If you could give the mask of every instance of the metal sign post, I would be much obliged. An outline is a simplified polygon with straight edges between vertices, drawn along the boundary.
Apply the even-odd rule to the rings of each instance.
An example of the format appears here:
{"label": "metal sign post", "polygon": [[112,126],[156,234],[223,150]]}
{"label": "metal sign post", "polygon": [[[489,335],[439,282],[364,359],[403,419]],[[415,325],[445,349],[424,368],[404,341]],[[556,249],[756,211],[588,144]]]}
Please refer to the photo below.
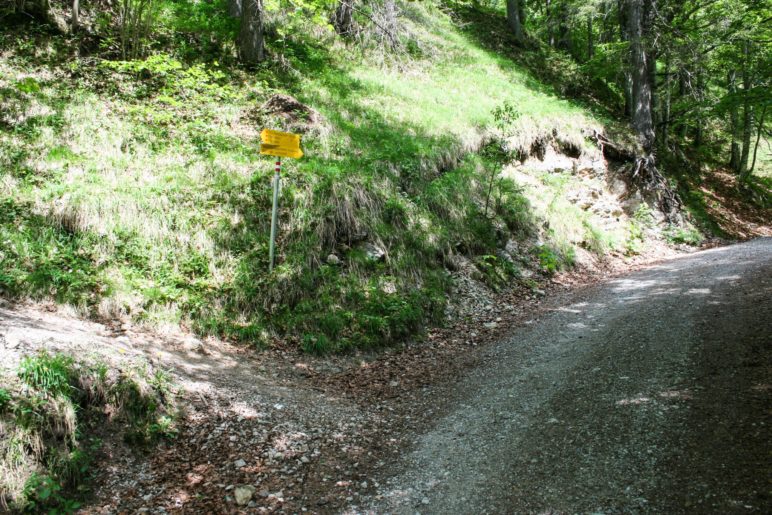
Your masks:
{"label": "metal sign post", "polygon": [[280,184],[281,157],[277,157],[274,177],[273,182],[273,200],[271,226],[269,249],[269,272],[273,270],[275,259],[275,240],[277,227],[279,194]]}
{"label": "metal sign post", "polygon": [[281,156],[298,159],[304,155],[300,147],[300,135],[264,129],[261,133],[261,146],[260,153],[266,155],[276,156],[277,158],[273,183],[273,199],[270,236],[269,249],[269,273],[273,270],[275,262],[275,242],[277,230],[278,218],[278,207],[280,186]]}

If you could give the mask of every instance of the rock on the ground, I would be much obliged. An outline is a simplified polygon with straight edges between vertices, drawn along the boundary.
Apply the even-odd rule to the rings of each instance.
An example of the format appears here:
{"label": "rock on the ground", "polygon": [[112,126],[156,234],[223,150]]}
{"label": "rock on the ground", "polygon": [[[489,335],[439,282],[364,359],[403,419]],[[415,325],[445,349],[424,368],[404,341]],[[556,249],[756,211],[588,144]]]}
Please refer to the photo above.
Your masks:
{"label": "rock on the ground", "polygon": [[237,504],[241,506],[247,505],[251,500],[256,490],[255,487],[247,485],[249,486],[240,486],[234,489],[234,496]]}

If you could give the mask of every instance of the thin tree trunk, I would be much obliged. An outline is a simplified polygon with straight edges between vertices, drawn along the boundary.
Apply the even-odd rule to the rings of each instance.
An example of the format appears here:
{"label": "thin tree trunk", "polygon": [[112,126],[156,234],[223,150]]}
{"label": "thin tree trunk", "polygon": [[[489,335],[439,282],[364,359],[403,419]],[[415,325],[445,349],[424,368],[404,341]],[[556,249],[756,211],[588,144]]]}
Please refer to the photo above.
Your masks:
{"label": "thin tree trunk", "polygon": [[752,163],[750,168],[748,172],[748,177],[750,177],[755,169],[755,166],[757,158],[757,153],[760,142],[761,137],[763,130],[765,116],[767,109],[766,104],[759,118],[756,142],[754,148]]}
{"label": "thin tree trunk", "polygon": [[554,28],[554,22],[553,15],[551,7],[551,0],[545,0],[544,9],[545,7],[545,17],[547,25],[547,29],[548,43],[550,47],[554,48],[556,43],[555,41]]}
{"label": "thin tree trunk", "polygon": [[593,29],[593,17],[591,13],[589,13],[587,19],[588,43],[588,60],[592,60],[594,56],[594,52]]}
{"label": "thin tree trunk", "polygon": [[520,16],[521,12],[520,0],[507,0],[506,6],[507,12],[507,19],[509,27],[517,42],[522,43],[524,39],[523,29]]}
{"label": "thin tree trunk", "polygon": [[[741,136],[740,131],[739,109],[735,98],[733,98],[730,104],[730,121],[731,143],[731,149],[729,165],[734,172],[739,174],[740,170],[740,141]],[[736,76],[736,70],[730,70],[728,77],[728,90],[731,96],[736,96],[737,91]]]}
{"label": "thin tree trunk", "polygon": [[748,41],[746,40],[743,47],[743,66],[742,70],[744,94],[743,107],[743,127],[742,150],[740,161],[740,178],[742,182],[747,178],[748,172],[748,163],[752,134],[752,107],[750,102],[749,91],[751,87],[751,80],[748,68],[750,50]]}
{"label": "thin tree trunk", "polygon": [[662,118],[662,131],[661,135],[663,147],[667,149],[669,144],[670,117],[671,115],[671,86],[672,80],[670,70],[670,55],[666,53],[665,62],[665,72],[666,76]]}
{"label": "thin tree trunk", "polygon": [[[623,79],[622,87],[624,96],[624,116],[631,119],[633,111],[632,90],[632,75],[631,71],[632,65],[628,58],[628,63],[622,67]],[[627,42],[631,41],[628,27],[627,12],[630,7],[626,5],[625,0],[618,0],[619,27],[620,29],[620,41]]]}
{"label": "thin tree trunk", "polygon": [[72,32],[76,32],[79,27],[79,0],[72,0],[71,26]]}
{"label": "thin tree trunk", "polygon": [[557,47],[570,53],[573,53],[570,29],[568,22],[569,18],[568,6],[563,3],[559,5],[558,14],[558,32],[559,36],[558,38]]}
{"label": "thin tree trunk", "polygon": [[241,25],[239,35],[239,52],[241,61],[245,64],[250,65],[255,65],[264,60],[265,56],[264,41],[263,6],[262,0],[243,0],[242,7]]}
{"label": "thin tree trunk", "polygon": [[[683,100],[686,95],[687,88],[686,81],[686,70],[682,69],[679,73],[679,100]],[[685,119],[682,119],[678,127],[678,133],[681,139],[685,139],[687,134],[688,129],[688,125]]]}
{"label": "thin tree trunk", "polygon": [[604,0],[603,5],[603,20],[601,36],[601,43],[607,43],[612,41],[613,39],[614,24],[609,22],[612,12],[612,5],[613,0]]}
{"label": "thin tree trunk", "polygon": [[[692,145],[696,148],[700,148],[703,143],[704,130],[702,116],[702,110],[698,108],[696,112],[695,137]],[[699,105],[704,101],[704,87],[702,74],[698,72],[696,80],[696,86],[695,97],[698,104]]]}

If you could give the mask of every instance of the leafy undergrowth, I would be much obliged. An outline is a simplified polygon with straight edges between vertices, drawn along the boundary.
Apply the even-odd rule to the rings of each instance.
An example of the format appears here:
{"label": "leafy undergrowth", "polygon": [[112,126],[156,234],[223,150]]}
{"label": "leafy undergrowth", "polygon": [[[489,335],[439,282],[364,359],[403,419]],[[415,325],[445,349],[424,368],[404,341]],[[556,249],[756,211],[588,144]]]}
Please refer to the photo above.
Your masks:
{"label": "leafy undergrowth", "polygon": [[[265,345],[284,335],[310,351],[346,350],[403,340],[442,320],[449,283],[448,262],[456,255],[468,256],[493,283],[518,276],[518,263],[504,263],[494,257],[509,239],[524,239],[537,233],[540,222],[514,182],[496,175],[504,163],[530,150],[543,134],[556,134],[576,150],[587,144],[581,130],[601,123],[586,109],[563,100],[519,66],[458,29],[446,14],[431,5],[403,4],[406,52],[392,59],[345,44],[311,25],[281,41],[282,54],[258,71],[246,72],[209,56],[197,61],[185,60],[187,52],[157,53],[144,60],[126,62],[74,57],[69,42],[31,26],[0,33],[0,46],[7,49],[0,64],[0,242],[0,294],[59,300],[106,319],[127,317],[152,326],[183,324],[198,331]],[[304,159],[283,162],[278,267],[268,274],[268,240],[273,160],[257,154],[257,134],[263,126],[303,132]],[[314,122],[258,108],[276,93],[289,93],[321,114]],[[570,252],[561,241],[532,249],[548,270],[570,261]],[[509,125],[510,154],[500,153],[502,119]],[[169,16],[171,33],[182,20]],[[231,26],[215,27],[228,37]]]}
{"label": "leafy undergrowth", "polygon": [[0,507],[14,511],[70,513],[79,507],[79,502],[88,492],[91,462],[100,449],[100,436],[107,432],[122,434],[127,443],[139,446],[151,445],[157,438],[172,436],[174,432],[174,415],[172,386],[167,375],[159,370],[151,373],[146,369],[113,370],[101,363],[86,363],[61,354],[53,355],[44,353],[23,359],[14,378],[9,378],[0,389]]}

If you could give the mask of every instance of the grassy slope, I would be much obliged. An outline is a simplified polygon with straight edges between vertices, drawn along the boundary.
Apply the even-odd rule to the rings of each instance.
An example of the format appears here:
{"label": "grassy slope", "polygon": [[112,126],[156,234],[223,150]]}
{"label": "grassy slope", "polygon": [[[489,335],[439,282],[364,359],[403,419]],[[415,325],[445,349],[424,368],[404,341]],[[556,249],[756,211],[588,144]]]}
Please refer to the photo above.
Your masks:
{"label": "grassy slope", "polygon": [[[567,133],[596,122],[588,112],[556,97],[516,65],[459,32],[444,13],[422,5],[407,4],[405,22],[423,55],[387,67],[327,36],[284,44],[288,65],[247,73],[210,62],[188,67],[168,58],[112,66],[95,59],[70,59],[65,42],[31,30],[3,33],[0,79],[5,114],[0,122],[0,290],[7,294],[52,297],[106,317],[127,316],[156,325],[181,323],[250,341],[267,341],[274,332],[293,334],[309,349],[346,348],[404,338],[441,314],[448,279],[443,264],[453,252],[479,257],[493,254],[510,233],[523,235],[532,230],[531,212],[512,184],[497,182],[494,208],[484,213],[488,177],[499,168],[502,158],[492,151],[477,152],[494,120],[492,110],[510,101],[524,120],[537,120],[539,126],[561,126]],[[279,269],[267,275],[267,242],[272,160],[257,154],[256,134],[262,126],[286,127],[282,120],[268,117],[254,109],[276,92],[284,91],[319,110],[327,121],[304,136],[305,159],[284,164]],[[373,263],[360,247],[363,238],[387,251],[386,260]],[[326,256],[334,251],[342,260],[339,266],[326,265]]]}

